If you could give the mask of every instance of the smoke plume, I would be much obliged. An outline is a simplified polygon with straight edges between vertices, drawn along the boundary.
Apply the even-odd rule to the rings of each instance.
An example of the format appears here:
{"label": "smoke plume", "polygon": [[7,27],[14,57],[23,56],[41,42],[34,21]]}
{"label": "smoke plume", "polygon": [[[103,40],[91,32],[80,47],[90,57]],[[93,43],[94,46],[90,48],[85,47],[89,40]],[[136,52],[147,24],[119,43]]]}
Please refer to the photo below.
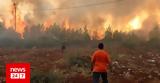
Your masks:
{"label": "smoke plume", "polygon": [[14,25],[13,21],[14,17],[11,12],[13,10],[12,8],[14,1],[17,5],[17,28],[16,32],[23,33],[25,27],[28,26],[28,27],[34,25],[39,24],[43,24],[46,28],[53,24],[53,23],[57,23],[63,27],[67,29],[77,29],[86,26],[91,36],[96,36],[98,32],[98,37],[103,38],[104,34],[104,32],[108,26],[111,26],[113,30],[131,31],[132,30],[141,30],[147,32],[149,32],[155,25],[156,24],[160,24],[160,0],[1,0],[0,7],[0,22],[4,22],[7,27],[14,27]]}

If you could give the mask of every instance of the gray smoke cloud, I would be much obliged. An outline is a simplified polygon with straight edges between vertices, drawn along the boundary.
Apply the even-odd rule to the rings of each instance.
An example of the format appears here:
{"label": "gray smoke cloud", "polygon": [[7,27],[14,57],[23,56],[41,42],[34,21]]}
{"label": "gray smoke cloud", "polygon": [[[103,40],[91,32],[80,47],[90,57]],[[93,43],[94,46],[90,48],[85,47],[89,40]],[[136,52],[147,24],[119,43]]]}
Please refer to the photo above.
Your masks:
{"label": "gray smoke cloud", "polygon": [[[0,11],[4,10],[8,10],[10,4],[11,6],[12,2],[16,2],[18,5],[18,9],[21,13],[23,18],[27,25],[40,24],[44,23],[48,18],[51,23],[57,22],[55,23],[63,24],[67,19],[69,26],[70,24],[70,28],[76,28],[80,27],[84,25],[87,25],[88,29],[92,32],[97,31],[97,30],[103,33],[106,27],[110,25],[113,29],[124,30],[122,31],[131,30],[129,29],[133,26],[129,26],[129,22],[138,16],[143,17],[145,12],[146,16],[143,20],[140,19],[142,18],[139,18],[142,22],[141,23],[142,30],[146,30],[149,31],[155,24],[159,24],[160,22],[160,0],[11,0],[1,0],[0,2],[1,8],[0,6]],[[4,17],[4,19],[8,19],[8,17]],[[91,33],[92,36],[95,33]]]}

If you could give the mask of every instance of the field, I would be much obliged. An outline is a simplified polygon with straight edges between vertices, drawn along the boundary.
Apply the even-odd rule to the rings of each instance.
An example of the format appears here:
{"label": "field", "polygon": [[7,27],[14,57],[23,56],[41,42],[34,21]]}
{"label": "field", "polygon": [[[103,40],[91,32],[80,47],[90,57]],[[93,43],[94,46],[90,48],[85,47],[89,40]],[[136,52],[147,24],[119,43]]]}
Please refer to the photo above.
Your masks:
{"label": "field", "polygon": [[[42,48],[22,49],[0,49],[0,79],[2,83],[4,82],[5,83],[5,64],[7,63],[20,62],[29,62],[31,65],[31,83],[91,83],[92,81],[90,69],[90,57],[93,52],[96,48],[95,48],[87,46],[85,47],[69,47],[65,49],[63,53],[60,48]],[[151,50],[143,48],[144,47],[134,49],[130,49],[116,46],[117,47],[108,47],[108,49],[106,45],[106,47],[109,52],[112,59],[112,63],[108,74],[108,78],[110,82],[111,83],[160,83],[160,54],[158,50]]]}

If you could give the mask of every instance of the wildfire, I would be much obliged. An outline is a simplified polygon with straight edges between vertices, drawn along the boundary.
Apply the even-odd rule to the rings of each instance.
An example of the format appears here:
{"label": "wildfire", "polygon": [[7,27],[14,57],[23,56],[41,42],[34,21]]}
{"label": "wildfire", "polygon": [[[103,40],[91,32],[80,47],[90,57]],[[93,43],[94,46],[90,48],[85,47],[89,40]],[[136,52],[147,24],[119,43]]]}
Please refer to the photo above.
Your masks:
{"label": "wildfire", "polygon": [[112,23],[113,19],[111,15],[107,15],[105,18],[105,21],[103,26],[106,31],[108,27],[111,27],[109,26],[113,24]]}
{"label": "wildfire", "polygon": [[15,29],[15,31],[19,33],[23,39],[23,35],[24,29],[26,26],[26,24],[23,18],[24,18],[21,13],[17,8],[15,13],[15,7],[16,9],[15,4],[12,4],[10,8],[12,8],[10,10],[10,14],[9,12],[8,17],[1,21],[4,23],[4,24],[6,28],[11,28]]}
{"label": "wildfire", "polygon": [[3,22],[3,20],[4,19],[0,18],[0,22]]}
{"label": "wildfire", "polygon": [[159,21],[160,17],[160,11],[159,9],[156,13],[157,17],[158,17],[157,19],[159,26],[160,24],[160,19]]}
{"label": "wildfire", "polygon": [[129,23],[133,30],[134,29],[140,29],[142,25],[139,17],[134,18],[130,23]]}
{"label": "wildfire", "polygon": [[4,24],[6,28],[10,28],[11,27],[13,23],[12,24],[12,20],[6,19],[4,20]]}
{"label": "wildfire", "polygon": [[52,19],[49,19],[45,21],[43,25],[46,30],[48,28],[53,24]]}
{"label": "wildfire", "polygon": [[140,29],[142,27],[143,23],[145,20],[146,18],[147,20],[148,14],[145,12],[141,13],[140,15],[134,16],[136,17],[132,19],[129,23],[129,27],[134,30]]}
{"label": "wildfire", "polygon": [[[126,31],[143,29],[144,26],[153,25],[151,26],[155,25],[152,23],[159,23],[160,25],[160,9],[159,11],[160,6],[156,4],[159,2],[156,0],[144,0],[144,2],[140,0],[139,1],[140,5],[134,2],[138,2],[138,0],[133,0],[133,1],[133,5],[132,6],[127,8],[127,6],[121,7],[119,3],[112,5],[104,6],[91,7],[87,8],[87,7],[83,8],[78,8],[80,4],[80,7],[84,4],[85,6],[85,0],[83,0],[79,2],[73,1],[75,4],[72,5],[71,2],[62,2],[65,0],[5,0],[0,3],[0,4],[4,6],[4,9],[0,7],[0,14],[2,13],[3,16],[0,15],[0,22],[4,23],[5,27],[8,28],[15,28],[15,24],[16,26],[16,32],[20,33],[23,38],[24,28],[26,27],[38,24],[43,24],[44,28],[44,30],[51,27],[50,26],[55,22],[59,24],[63,28],[67,30],[79,30],[79,28],[82,28],[85,24],[87,27],[88,32],[91,37],[92,38],[103,39],[105,35],[105,32],[110,25],[112,26],[112,30],[119,30]],[[17,1],[17,7],[14,6],[12,1]],[[124,0],[125,5],[126,4],[132,2],[128,0]],[[111,10],[107,8],[112,8],[113,5],[117,9]],[[95,0],[96,1],[98,2],[102,0]],[[3,10],[5,10],[8,12],[3,12]],[[15,14],[15,10],[16,8],[16,12]],[[53,12],[55,12],[54,14],[53,16]],[[73,10],[72,8],[73,5]]]}
{"label": "wildfire", "polygon": [[66,29],[67,31],[70,27],[69,20],[67,17],[62,23],[62,27]]}
{"label": "wildfire", "polygon": [[17,26],[16,31],[21,34],[21,37],[23,37],[24,29],[26,26],[26,24],[24,20],[21,20],[23,19],[19,16],[15,19],[17,20],[16,23]]}

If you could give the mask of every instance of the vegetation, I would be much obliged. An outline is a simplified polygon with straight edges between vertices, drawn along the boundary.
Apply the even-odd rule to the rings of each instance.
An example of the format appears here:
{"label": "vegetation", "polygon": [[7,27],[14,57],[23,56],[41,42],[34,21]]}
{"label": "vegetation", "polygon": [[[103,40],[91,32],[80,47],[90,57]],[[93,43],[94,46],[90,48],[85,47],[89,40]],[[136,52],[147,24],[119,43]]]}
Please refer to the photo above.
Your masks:
{"label": "vegetation", "polygon": [[63,79],[64,77],[60,74],[62,73],[56,72],[52,72],[46,73],[34,71],[35,72],[30,73],[32,74],[31,81],[31,83],[63,83]]}
{"label": "vegetation", "polygon": [[[21,38],[20,34],[16,33],[12,28],[6,29],[1,22],[0,27],[0,47],[8,47],[24,48],[41,47],[55,47],[60,46],[65,43],[65,44],[73,46],[78,45],[78,46],[85,45],[89,45],[87,44],[93,45],[99,41],[94,39],[92,40],[90,39],[87,28],[85,27],[83,27],[78,30],[67,30],[63,28],[62,29],[59,25],[55,24],[44,30],[44,26],[40,25],[33,26],[29,28],[25,28],[25,31],[23,35],[23,38]],[[105,37],[102,41],[109,45],[121,45],[125,46],[129,48],[133,48],[140,45],[143,46],[148,46],[154,48],[160,48],[160,30],[158,26],[157,26],[150,31],[149,35],[148,40],[137,35],[134,31],[128,33],[120,31],[114,31],[114,33],[110,26],[107,31],[105,33]]]}

